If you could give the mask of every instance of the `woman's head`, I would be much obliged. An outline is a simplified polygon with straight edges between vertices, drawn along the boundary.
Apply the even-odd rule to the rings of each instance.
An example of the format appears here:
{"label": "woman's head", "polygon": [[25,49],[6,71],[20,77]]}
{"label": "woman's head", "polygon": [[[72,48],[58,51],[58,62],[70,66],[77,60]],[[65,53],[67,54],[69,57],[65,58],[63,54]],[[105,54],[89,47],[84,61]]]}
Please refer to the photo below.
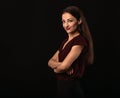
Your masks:
{"label": "woman's head", "polygon": [[63,27],[66,31],[68,33],[73,33],[77,31],[79,32],[78,29],[79,26],[82,22],[80,18],[80,16],[79,9],[77,7],[73,6],[71,6],[67,7],[67,8],[63,10],[62,15],[62,19]]}

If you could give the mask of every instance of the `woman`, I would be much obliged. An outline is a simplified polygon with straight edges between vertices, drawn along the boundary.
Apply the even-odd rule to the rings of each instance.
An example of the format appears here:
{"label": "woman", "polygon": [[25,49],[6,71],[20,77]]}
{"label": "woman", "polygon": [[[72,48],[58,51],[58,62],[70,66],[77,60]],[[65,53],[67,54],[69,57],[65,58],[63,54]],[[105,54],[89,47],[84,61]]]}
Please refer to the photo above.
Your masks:
{"label": "woman", "polygon": [[81,85],[80,80],[82,77],[84,73],[86,63],[87,64],[93,64],[94,55],[93,50],[93,43],[91,35],[86,21],[84,16],[82,12],[78,7],[74,6],[69,6],[63,10],[61,18],[62,18],[62,24],[64,29],[68,35],[67,38],[64,39],[59,48],[56,52],[50,59],[48,62],[48,66],[53,69],[53,70],[56,75],[58,81],[57,84],[58,97],[63,98],[83,98],[84,96]]}

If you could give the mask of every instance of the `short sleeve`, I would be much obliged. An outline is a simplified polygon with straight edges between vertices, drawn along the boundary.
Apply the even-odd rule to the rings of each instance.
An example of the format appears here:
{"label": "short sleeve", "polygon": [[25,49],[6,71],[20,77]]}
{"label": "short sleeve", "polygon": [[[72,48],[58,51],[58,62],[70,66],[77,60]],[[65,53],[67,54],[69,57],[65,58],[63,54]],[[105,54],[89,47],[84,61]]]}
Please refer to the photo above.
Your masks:
{"label": "short sleeve", "polygon": [[87,46],[87,42],[84,37],[80,36],[78,37],[76,37],[73,42],[73,45],[80,45]]}

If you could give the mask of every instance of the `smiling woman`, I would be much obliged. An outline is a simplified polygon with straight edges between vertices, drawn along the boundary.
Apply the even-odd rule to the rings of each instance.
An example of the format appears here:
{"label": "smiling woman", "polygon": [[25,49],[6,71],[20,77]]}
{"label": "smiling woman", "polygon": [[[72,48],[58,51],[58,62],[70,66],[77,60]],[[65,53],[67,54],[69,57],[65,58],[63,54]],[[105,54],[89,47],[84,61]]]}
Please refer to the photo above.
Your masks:
{"label": "smiling woman", "polygon": [[94,55],[93,50],[93,44],[91,35],[86,21],[84,16],[82,12],[78,7],[74,6],[69,6],[63,10],[61,17],[62,23],[62,25],[64,29],[68,35],[67,38],[65,38],[58,49],[53,56],[49,59],[48,64],[49,67],[53,70],[56,75],[57,81],[58,79],[57,86],[57,98],[68,98],[66,97],[73,98],[84,98],[84,94],[82,89],[80,81],[84,73],[86,63],[87,64],[93,64]]}

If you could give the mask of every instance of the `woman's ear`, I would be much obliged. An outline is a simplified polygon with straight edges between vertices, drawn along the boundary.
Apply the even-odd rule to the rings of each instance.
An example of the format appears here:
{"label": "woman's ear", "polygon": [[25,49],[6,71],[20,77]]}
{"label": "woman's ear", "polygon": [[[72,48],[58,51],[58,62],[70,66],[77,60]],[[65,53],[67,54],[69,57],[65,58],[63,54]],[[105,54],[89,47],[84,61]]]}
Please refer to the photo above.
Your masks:
{"label": "woman's ear", "polygon": [[78,24],[80,25],[82,23],[82,19],[79,19]]}

